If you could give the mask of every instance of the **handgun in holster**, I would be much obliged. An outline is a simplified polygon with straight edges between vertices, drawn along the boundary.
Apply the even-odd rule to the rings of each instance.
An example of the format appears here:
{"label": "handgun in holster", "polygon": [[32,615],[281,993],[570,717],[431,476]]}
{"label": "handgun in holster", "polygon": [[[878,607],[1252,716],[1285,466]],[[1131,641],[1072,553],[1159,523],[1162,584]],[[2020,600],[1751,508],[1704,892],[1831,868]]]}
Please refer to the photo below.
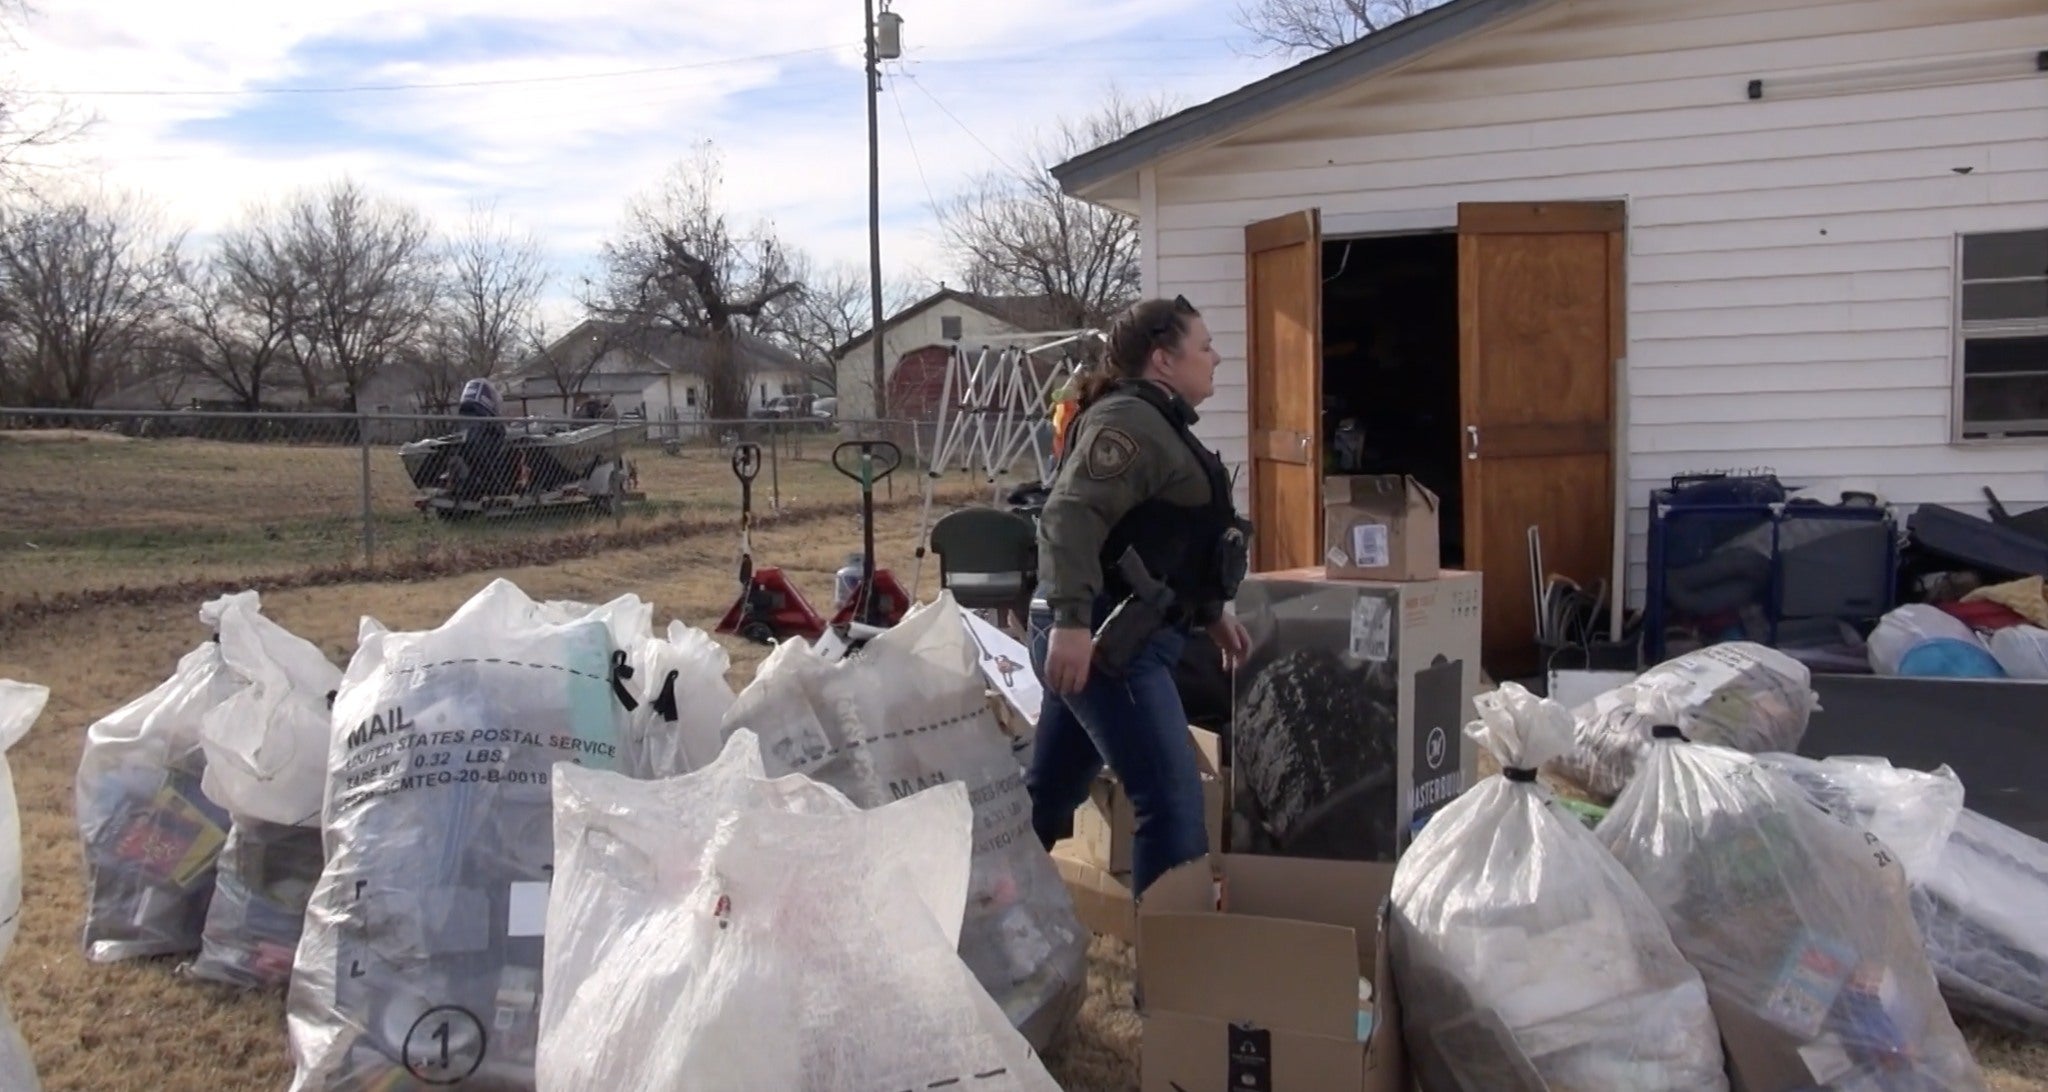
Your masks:
{"label": "handgun in holster", "polygon": [[1172,590],[1151,574],[1133,547],[1127,547],[1117,562],[1117,570],[1131,591],[1113,610],[1095,634],[1093,667],[1112,678],[1122,676],[1138,653],[1156,633],[1176,620],[1177,598]]}

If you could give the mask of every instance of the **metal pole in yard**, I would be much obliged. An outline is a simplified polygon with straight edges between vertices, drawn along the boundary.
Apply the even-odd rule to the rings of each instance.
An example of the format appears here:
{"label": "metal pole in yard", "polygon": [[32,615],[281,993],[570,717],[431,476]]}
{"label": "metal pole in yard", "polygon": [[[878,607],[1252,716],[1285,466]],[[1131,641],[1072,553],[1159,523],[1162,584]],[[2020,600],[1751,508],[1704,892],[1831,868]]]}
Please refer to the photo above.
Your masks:
{"label": "metal pole in yard", "polygon": [[367,415],[359,412],[355,420],[360,453],[362,542],[365,567],[374,565],[374,538],[371,453]]}
{"label": "metal pole in yard", "polygon": [[779,516],[782,511],[779,489],[779,453],[780,445],[777,424],[771,421],[769,425],[770,430],[771,482],[771,510]]}
{"label": "metal pole in yard", "polygon": [[878,419],[886,414],[886,377],[880,222],[878,121],[879,55],[874,0],[864,0],[865,25],[869,178],[870,284],[872,318],[871,331],[873,416]]}

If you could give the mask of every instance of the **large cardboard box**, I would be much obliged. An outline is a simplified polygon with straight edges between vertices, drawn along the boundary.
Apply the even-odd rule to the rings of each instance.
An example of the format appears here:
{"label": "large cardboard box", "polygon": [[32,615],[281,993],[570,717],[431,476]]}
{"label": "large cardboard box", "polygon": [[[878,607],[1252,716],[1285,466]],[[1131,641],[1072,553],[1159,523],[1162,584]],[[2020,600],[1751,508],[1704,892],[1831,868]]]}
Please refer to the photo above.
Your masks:
{"label": "large cardboard box", "polygon": [[1431,582],[1367,582],[1329,579],[1318,569],[1252,574],[1240,588],[1235,611],[1251,635],[1251,651],[1235,676],[1231,754],[1231,852],[1389,862],[1406,848],[1420,822],[1476,780],[1477,749],[1464,734],[1480,684],[1481,575],[1448,570]]}
{"label": "large cardboard box", "polygon": [[[1142,1009],[1141,1081],[1143,1092],[1408,1092],[1408,1073],[1400,1035],[1399,1005],[1384,940],[1384,907],[1394,868],[1383,864],[1252,857],[1230,854],[1212,862],[1220,881],[1201,863],[1176,868],[1149,888],[1139,915],[1139,978]],[[1361,977],[1371,984],[1370,1005],[1360,1005]]]}
{"label": "large cardboard box", "polygon": [[1052,859],[1068,891],[1080,923],[1096,935],[1112,937],[1134,945],[1138,941],[1135,901],[1127,876],[1117,876],[1082,859],[1075,843],[1070,839],[1057,844],[1052,851]]}
{"label": "large cardboard box", "polygon": [[1440,573],[1439,499],[1410,475],[1329,476],[1324,479],[1325,575],[1332,578],[1402,581],[1435,579]]}
{"label": "large cardboard box", "polygon": [[[1118,876],[1132,872],[1132,838],[1136,823],[1132,801],[1112,772],[1104,771],[1092,788],[1090,798],[1075,812],[1073,841],[1077,858]],[[1216,733],[1190,726],[1189,735],[1201,774],[1210,854],[1222,853],[1227,801],[1227,774],[1222,763],[1220,738]]]}

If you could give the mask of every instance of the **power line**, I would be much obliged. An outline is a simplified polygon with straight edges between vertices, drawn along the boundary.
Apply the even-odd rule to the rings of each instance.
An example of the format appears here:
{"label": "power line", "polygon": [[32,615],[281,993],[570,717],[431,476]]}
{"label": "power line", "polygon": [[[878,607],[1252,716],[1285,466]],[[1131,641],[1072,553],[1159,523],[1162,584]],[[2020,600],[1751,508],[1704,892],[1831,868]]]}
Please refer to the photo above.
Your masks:
{"label": "power line", "polygon": [[900,97],[892,81],[889,87],[890,96],[904,129],[906,140],[917,174],[927,195],[929,210],[936,219],[941,216],[936,198],[927,178],[916,146],[913,132],[902,105]]}
{"label": "power line", "polygon": [[903,76],[935,105],[979,146],[1001,165],[1014,173],[1024,174],[1030,172],[1022,172],[988,144],[970,127],[951,111],[948,107],[929,91],[915,75],[908,72],[901,72]]}
{"label": "power line", "polygon": [[796,50],[671,65],[563,75],[457,81],[323,86],[185,89],[161,89],[59,90],[45,93],[73,97],[211,97],[273,94],[298,95],[457,89],[557,83],[608,79],[706,69],[831,52],[852,47],[856,43],[813,47]]}

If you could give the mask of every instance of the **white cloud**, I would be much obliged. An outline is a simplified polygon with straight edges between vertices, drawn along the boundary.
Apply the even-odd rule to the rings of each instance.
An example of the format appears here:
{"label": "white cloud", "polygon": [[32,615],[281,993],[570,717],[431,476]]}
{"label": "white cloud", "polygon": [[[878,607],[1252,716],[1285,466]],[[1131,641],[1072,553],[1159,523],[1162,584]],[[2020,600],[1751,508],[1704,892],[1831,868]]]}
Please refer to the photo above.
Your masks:
{"label": "white cloud", "polygon": [[[103,116],[89,140],[65,152],[72,164],[97,182],[144,192],[203,235],[230,223],[247,205],[348,174],[452,224],[472,198],[497,199],[502,212],[539,232],[563,268],[582,265],[620,221],[627,198],[648,188],[699,139],[711,138],[724,154],[727,204],[743,219],[771,218],[785,239],[825,261],[867,262],[867,131],[860,65],[861,8],[849,0],[780,0],[733,4],[684,0],[357,0],[279,4],[271,0],[95,0],[90,4],[51,4],[22,34],[16,79],[25,86],[59,91],[225,91],[229,94],[83,95],[74,100]],[[1018,161],[1033,130],[1091,105],[1109,79],[1139,94],[1170,87],[1192,101],[1222,92],[1265,70],[1234,58],[1220,38],[1230,30],[1204,0],[1043,0],[1037,5],[897,0],[906,21],[906,63],[879,101],[886,268],[945,271],[929,208],[1000,158]],[[265,93],[264,87],[476,82],[486,86],[328,95]],[[656,66],[672,70],[594,79],[590,74]]]}

